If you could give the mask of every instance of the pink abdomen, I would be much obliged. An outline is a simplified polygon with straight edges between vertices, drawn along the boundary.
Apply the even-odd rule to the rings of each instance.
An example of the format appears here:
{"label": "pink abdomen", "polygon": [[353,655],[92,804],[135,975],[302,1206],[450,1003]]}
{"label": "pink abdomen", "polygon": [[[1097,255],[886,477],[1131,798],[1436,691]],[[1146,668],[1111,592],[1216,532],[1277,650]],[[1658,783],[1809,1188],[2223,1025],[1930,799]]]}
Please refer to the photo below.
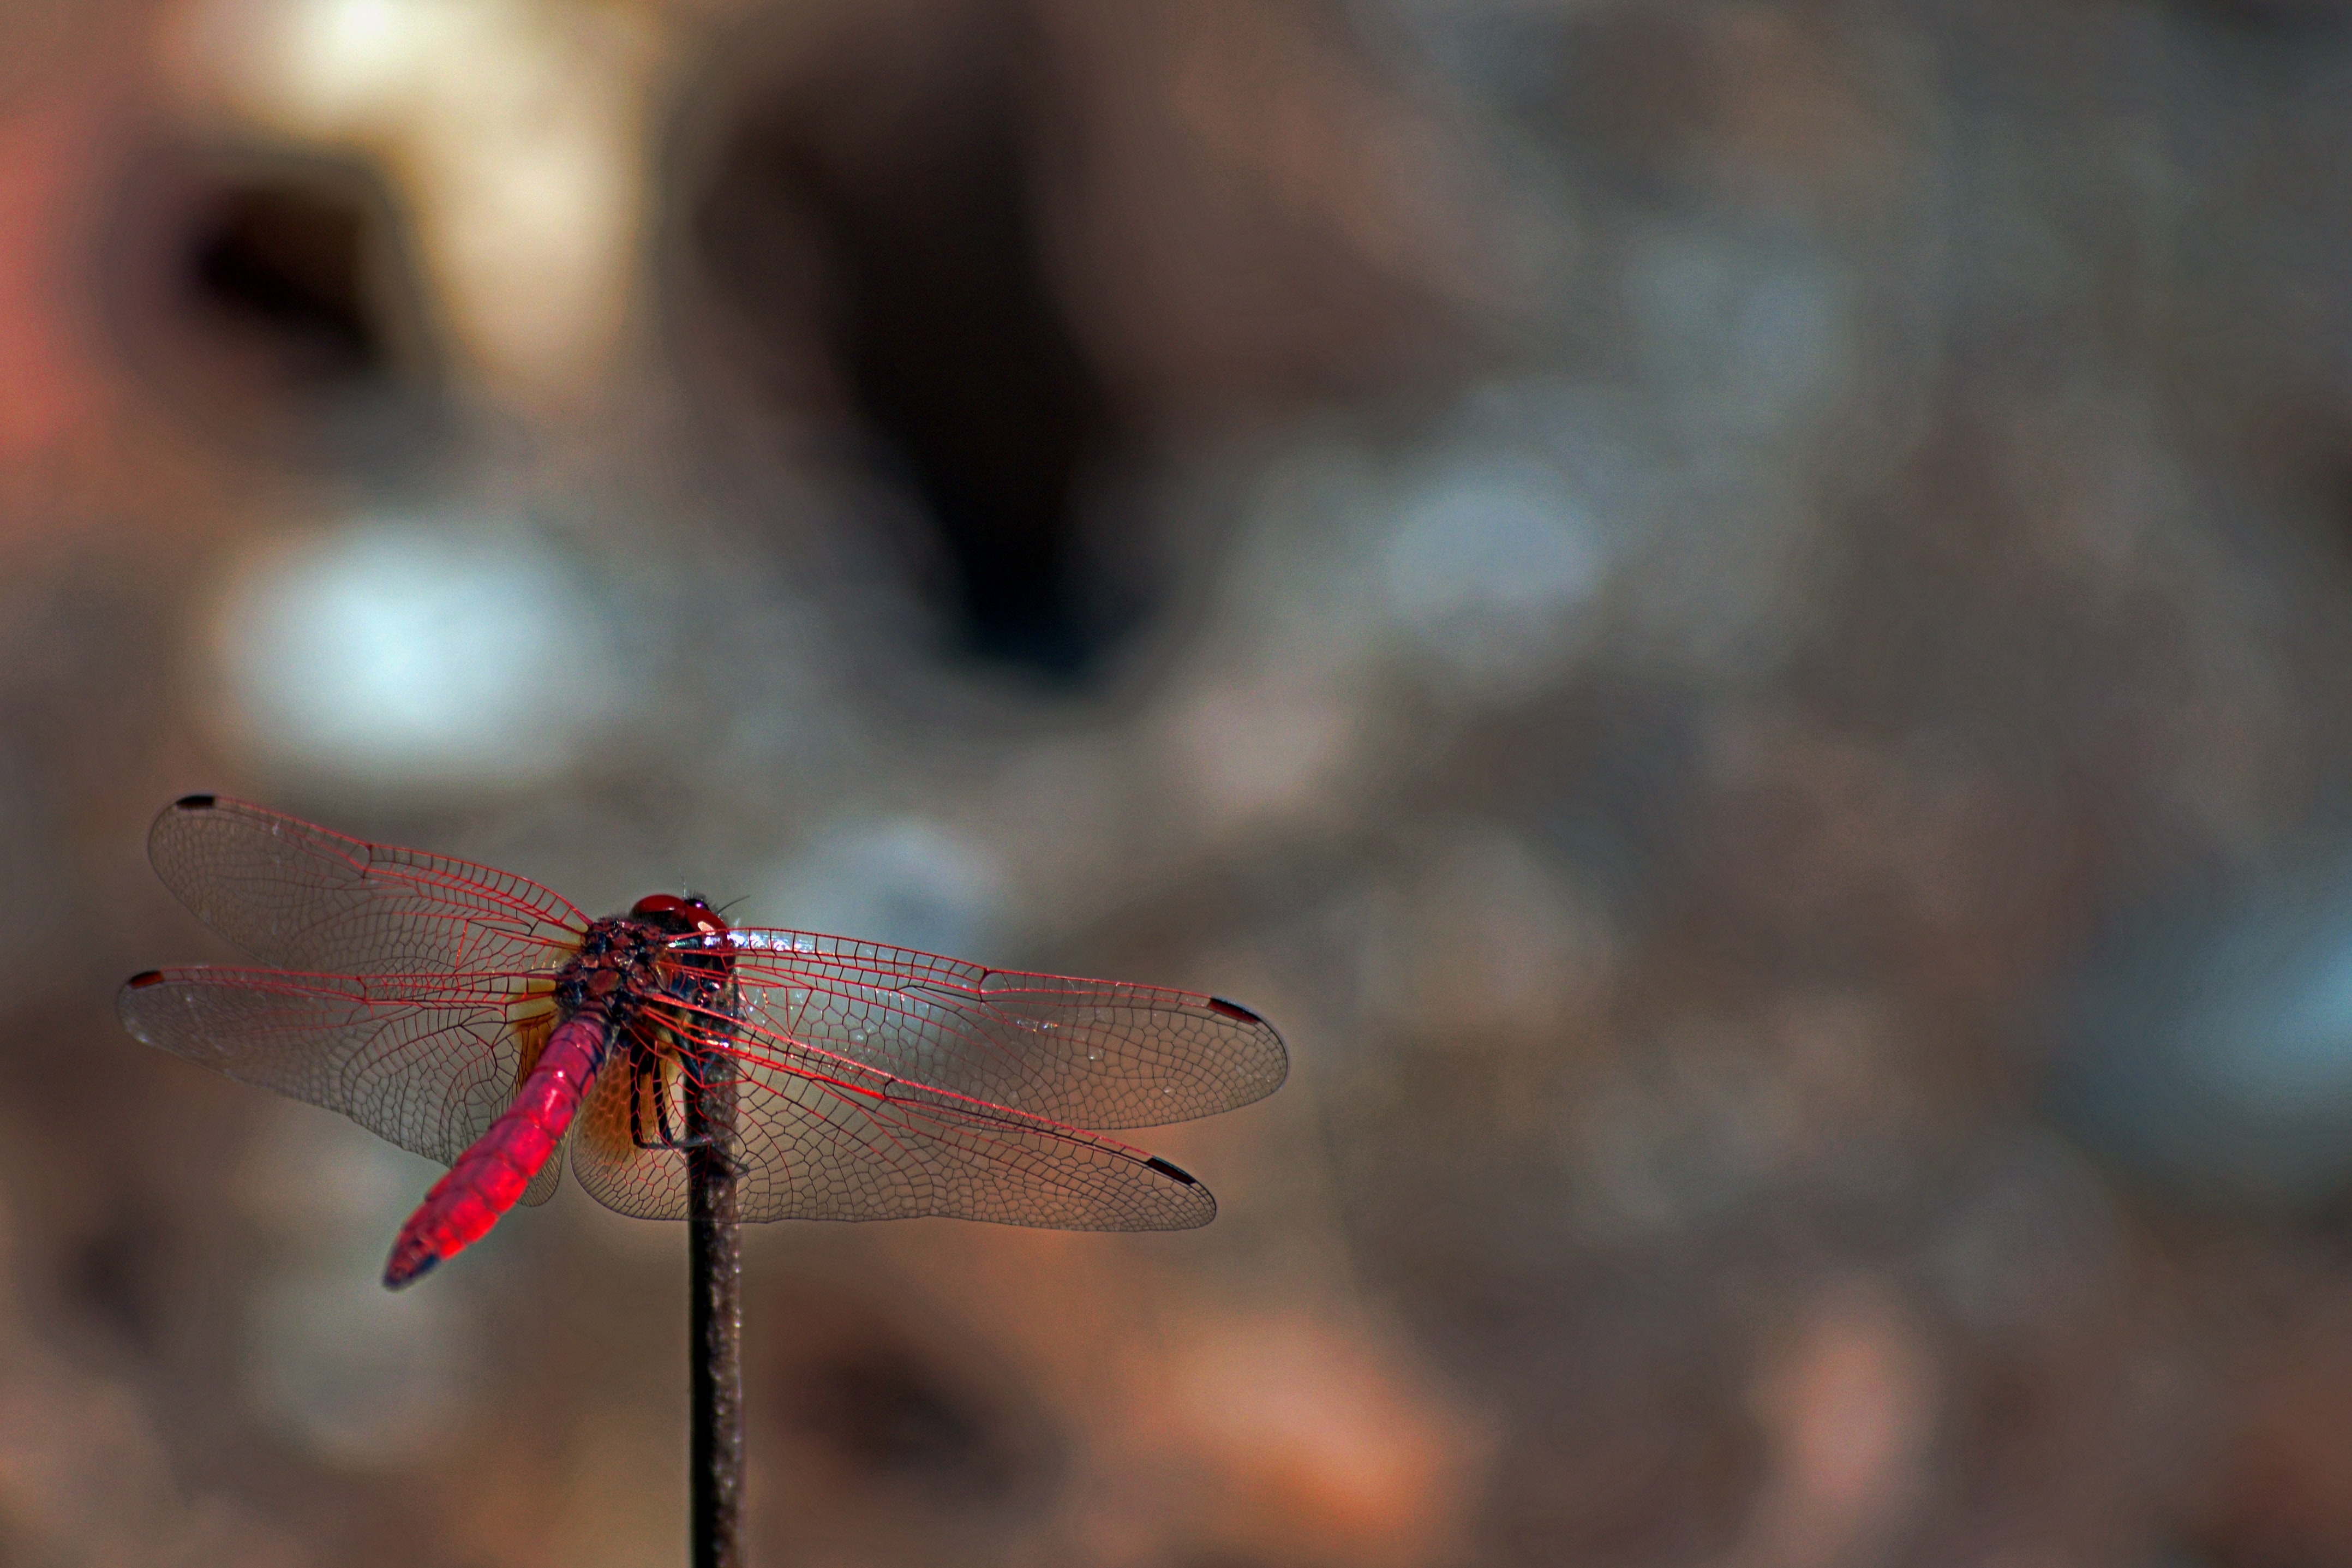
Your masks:
{"label": "pink abdomen", "polygon": [[557,1026],[511,1104],[431,1188],[400,1231],[387,1265],[383,1281],[390,1289],[402,1288],[483,1236],[519,1198],[561,1142],[604,1054],[607,1020],[602,1005],[593,1005]]}

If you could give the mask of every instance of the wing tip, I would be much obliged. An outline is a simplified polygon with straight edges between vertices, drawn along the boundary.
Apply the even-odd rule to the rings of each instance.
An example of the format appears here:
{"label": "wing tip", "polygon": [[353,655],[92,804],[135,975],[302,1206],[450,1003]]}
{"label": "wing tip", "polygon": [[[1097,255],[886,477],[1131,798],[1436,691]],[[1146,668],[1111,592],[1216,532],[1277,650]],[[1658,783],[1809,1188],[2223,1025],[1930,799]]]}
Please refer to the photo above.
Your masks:
{"label": "wing tip", "polygon": [[191,794],[178,798],[172,803],[172,810],[197,811],[212,809],[217,803],[218,797],[213,794]]}
{"label": "wing tip", "polygon": [[1147,1157],[1142,1163],[1148,1167],[1171,1178],[1188,1187],[1196,1187],[1200,1184],[1197,1178],[1163,1158],[1155,1155]]}
{"label": "wing tip", "polygon": [[117,993],[117,1016],[123,1028],[134,1038],[144,1044],[156,1045],[144,1016],[147,1005],[137,999],[137,994],[164,983],[169,978],[163,970],[149,970],[131,975]]}
{"label": "wing tip", "polygon": [[1213,1222],[1218,1215],[1218,1203],[1208,1188],[1194,1176],[1163,1157],[1150,1155],[1140,1162],[1146,1168],[1181,1185],[1181,1196],[1171,1194],[1179,1207],[1149,1225],[1147,1228],[1170,1231],[1200,1229]]}
{"label": "wing tip", "polygon": [[1250,1103],[1271,1095],[1286,1082],[1290,1065],[1287,1044],[1279,1029],[1255,1010],[1224,996],[1211,995],[1207,1000],[1210,1010],[1226,1017],[1261,1028],[1271,1038],[1277,1059],[1263,1075],[1263,1087],[1256,1089],[1244,1103]]}
{"label": "wing tip", "polygon": [[1271,1026],[1262,1015],[1242,1004],[1223,996],[1213,995],[1208,999],[1211,1010],[1243,1022],[1257,1025],[1271,1029]]}

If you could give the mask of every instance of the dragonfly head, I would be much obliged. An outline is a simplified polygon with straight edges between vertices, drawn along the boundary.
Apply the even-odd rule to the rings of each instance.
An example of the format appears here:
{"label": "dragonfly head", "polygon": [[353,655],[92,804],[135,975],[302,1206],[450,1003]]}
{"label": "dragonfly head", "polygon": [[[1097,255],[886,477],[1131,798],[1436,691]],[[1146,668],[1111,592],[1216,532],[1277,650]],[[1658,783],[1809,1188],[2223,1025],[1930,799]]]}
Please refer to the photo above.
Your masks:
{"label": "dragonfly head", "polygon": [[653,894],[641,899],[630,910],[631,916],[675,935],[712,934],[728,930],[725,921],[699,896],[680,897],[666,894]]}

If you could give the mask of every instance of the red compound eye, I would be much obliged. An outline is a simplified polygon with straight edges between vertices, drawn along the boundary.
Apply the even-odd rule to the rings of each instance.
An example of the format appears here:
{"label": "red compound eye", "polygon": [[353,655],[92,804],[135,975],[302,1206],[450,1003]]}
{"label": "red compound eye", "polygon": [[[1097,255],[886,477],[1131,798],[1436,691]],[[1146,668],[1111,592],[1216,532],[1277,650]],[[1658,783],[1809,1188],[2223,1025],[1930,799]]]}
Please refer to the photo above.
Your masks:
{"label": "red compound eye", "polygon": [[641,899],[630,910],[631,917],[643,920],[677,932],[717,932],[727,929],[725,921],[699,897],[682,898],[667,894],[653,894]]}

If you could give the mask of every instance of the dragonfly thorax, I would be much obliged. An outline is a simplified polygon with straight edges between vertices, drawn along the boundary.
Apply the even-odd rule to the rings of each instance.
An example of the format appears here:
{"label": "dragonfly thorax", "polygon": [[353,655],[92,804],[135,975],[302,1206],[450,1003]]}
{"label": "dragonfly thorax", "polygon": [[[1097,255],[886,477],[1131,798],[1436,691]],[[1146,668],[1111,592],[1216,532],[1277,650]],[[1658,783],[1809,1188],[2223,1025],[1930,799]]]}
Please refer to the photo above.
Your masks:
{"label": "dragonfly thorax", "polygon": [[625,1026],[645,1006],[678,1006],[708,1011],[726,1007],[731,987],[732,952],[680,950],[671,946],[677,938],[724,931],[725,923],[702,899],[654,895],[640,900],[629,914],[593,921],[576,955],[556,976],[556,1002],[566,1017],[593,1003],[602,1003],[616,1026]]}

